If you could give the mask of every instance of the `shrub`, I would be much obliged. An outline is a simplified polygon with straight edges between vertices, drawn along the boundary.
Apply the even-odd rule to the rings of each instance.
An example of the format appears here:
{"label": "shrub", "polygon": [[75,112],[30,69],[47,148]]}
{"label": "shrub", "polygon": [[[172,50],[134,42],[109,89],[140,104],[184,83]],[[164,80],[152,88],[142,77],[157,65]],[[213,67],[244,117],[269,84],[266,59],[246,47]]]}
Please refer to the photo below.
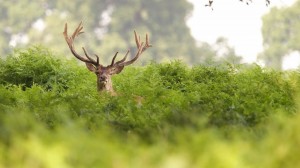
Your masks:
{"label": "shrub", "polygon": [[[173,167],[178,164],[188,167],[237,167],[270,167],[280,165],[291,167],[299,162],[297,158],[297,150],[293,148],[299,141],[298,126],[299,114],[294,110],[298,101],[294,99],[299,91],[299,72],[288,73],[275,71],[257,66],[231,65],[207,66],[199,65],[191,68],[178,61],[167,64],[157,64],[153,63],[145,67],[126,67],[121,74],[113,76],[114,87],[118,95],[114,96],[104,93],[99,95],[96,90],[96,82],[95,75],[91,73],[83,66],[79,66],[73,62],[59,59],[45,48],[34,47],[24,51],[19,51],[10,56],[5,60],[0,61],[0,167],[51,167],[87,167],[116,167],[120,165],[130,167],[158,167],[162,165],[166,167]],[[271,154],[276,154],[273,158],[267,157]],[[282,135],[283,139],[275,138]],[[257,152],[264,154],[257,156]]]}
{"label": "shrub", "polygon": [[54,87],[61,89],[65,89],[69,87],[70,81],[77,77],[81,75],[80,71],[76,70],[76,66],[73,62],[64,60],[63,61],[54,56],[48,49],[41,47],[33,47],[26,50],[17,50],[14,54],[10,55],[4,60],[1,61],[0,74],[0,83],[5,84],[22,85],[24,90],[27,87],[32,87],[34,84],[42,86],[46,89],[51,89]]}

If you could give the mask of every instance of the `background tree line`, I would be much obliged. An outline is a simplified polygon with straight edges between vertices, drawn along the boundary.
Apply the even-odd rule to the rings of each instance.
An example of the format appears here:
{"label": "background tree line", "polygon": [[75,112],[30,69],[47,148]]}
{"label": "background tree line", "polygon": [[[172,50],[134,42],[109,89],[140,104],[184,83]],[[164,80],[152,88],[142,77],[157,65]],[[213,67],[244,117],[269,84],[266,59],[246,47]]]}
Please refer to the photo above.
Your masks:
{"label": "background tree line", "polygon": [[299,18],[300,12],[300,1],[298,0],[291,6],[289,6],[280,8],[276,7],[277,8],[272,8],[268,14],[264,15],[262,19],[263,21],[262,31],[264,50],[258,57],[260,59],[264,61],[266,65],[277,69],[282,69],[282,64],[283,58],[293,52],[299,53],[300,47],[300,35],[298,35],[300,32],[300,22]]}
{"label": "background tree line", "polygon": [[[105,63],[109,62],[114,53],[117,51],[124,54],[128,48],[134,51],[133,30],[136,30],[141,36],[148,32],[154,47],[150,50],[142,57],[140,62],[144,63],[152,60],[159,62],[176,59],[180,59],[189,64],[194,64],[223,61],[225,60],[232,63],[240,63],[242,58],[235,53],[234,49],[228,43],[226,39],[220,38],[212,45],[207,43],[195,41],[191,34],[186,22],[192,11],[193,7],[191,3],[185,0],[175,0],[171,3],[162,0],[146,1],[130,0],[126,1],[118,0],[89,0],[85,1],[77,0],[71,2],[64,0],[36,0],[34,3],[29,0],[20,0],[8,1],[0,0],[0,24],[1,28],[0,33],[0,54],[2,58],[11,53],[14,47],[20,48],[30,45],[37,45],[41,44],[50,48],[61,55],[71,57],[62,35],[64,24],[68,22],[70,32],[74,30],[77,25],[80,21],[84,21],[84,29],[86,33],[76,43],[77,49],[81,51],[81,46],[85,46],[90,54],[99,54],[101,58]],[[264,51],[257,57],[265,62],[267,66],[280,69],[284,56],[293,51],[298,51],[300,38],[297,34],[300,23],[298,19],[300,4],[298,0],[292,7],[274,8],[267,14],[263,18],[263,26],[262,30]],[[267,0],[266,5],[271,2]],[[249,1],[242,1],[248,4]],[[208,0],[208,5],[212,1]]]}
{"label": "background tree line", "polygon": [[79,22],[83,20],[85,34],[80,37],[76,44],[78,50],[81,50],[81,46],[85,46],[91,55],[95,53],[99,54],[104,62],[108,62],[116,51],[124,54],[128,48],[134,51],[134,46],[133,33],[134,29],[141,35],[149,33],[151,42],[154,46],[140,61],[144,62],[152,60],[159,62],[172,59],[181,59],[190,64],[218,61],[220,61],[219,55],[217,50],[221,47],[224,51],[221,55],[230,55],[233,62],[237,63],[242,59],[236,55],[233,48],[228,45],[226,39],[219,39],[214,46],[206,43],[198,42],[192,37],[189,29],[185,23],[193,8],[192,4],[185,0],[175,0],[171,3],[162,0],[148,1],[128,0],[130,1],[114,0],[90,0],[86,1],[76,0],[71,2],[64,0],[39,0],[32,2],[29,0],[22,0],[8,1],[0,0],[0,9],[1,13],[0,20],[1,29],[0,42],[0,55],[4,56],[12,52],[13,47],[22,47],[35,44],[41,44],[46,46],[57,52],[66,55],[70,55],[62,35],[64,25],[67,21],[69,25],[69,32],[73,31]]}

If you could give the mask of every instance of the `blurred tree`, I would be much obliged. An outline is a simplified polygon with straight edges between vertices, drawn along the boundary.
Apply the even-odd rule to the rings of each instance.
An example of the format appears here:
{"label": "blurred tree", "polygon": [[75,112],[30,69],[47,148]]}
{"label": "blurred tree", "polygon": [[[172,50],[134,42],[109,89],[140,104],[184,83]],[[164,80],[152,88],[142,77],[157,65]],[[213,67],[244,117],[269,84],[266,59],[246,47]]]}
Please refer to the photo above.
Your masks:
{"label": "blurred tree", "polygon": [[235,49],[228,44],[228,39],[227,39],[223,37],[219,37],[216,41],[214,46],[218,56],[220,57],[219,61],[224,62],[224,61],[228,62],[232,64],[240,64],[242,60],[242,57],[236,54]]}
{"label": "blurred tree", "polygon": [[44,15],[45,5],[44,0],[37,0],[33,3],[29,0],[16,0],[10,1],[0,0],[0,28],[1,26],[0,35],[0,53],[1,55],[9,53],[12,47],[19,45],[22,45],[28,41],[27,31],[31,28],[33,22]]}
{"label": "blurred tree", "polygon": [[101,22],[101,13],[103,13],[107,7],[106,0],[89,0],[85,1],[77,0],[70,2],[71,1],[61,0],[62,1],[55,0],[51,1],[47,0],[47,10],[45,10],[45,17],[41,17],[39,20],[41,25],[43,25],[43,29],[39,29],[38,26],[32,28],[29,32],[30,42],[33,44],[42,44],[48,46],[55,51],[71,56],[68,48],[62,35],[64,24],[68,22],[69,34],[73,33],[73,32],[80,21],[84,21],[84,31],[88,33],[81,35],[80,40],[76,40],[76,47],[78,52],[82,52],[81,46],[85,46],[90,53],[91,54],[95,54],[91,52],[93,52],[102,54],[101,52],[95,49],[100,45],[100,38],[96,38],[98,33],[96,31],[99,26],[99,22]]}
{"label": "blurred tree", "polygon": [[[207,2],[206,6],[210,7],[214,6],[213,5],[214,0],[207,0]],[[247,4],[248,6],[251,2],[252,3],[253,0],[240,0],[238,1],[243,2]],[[265,2],[267,6],[270,5],[271,1],[272,0],[265,0]]]}
{"label": "blurred tree", "polygon": [[[186,24],[186,20],[192,10],[192,4],[185,0],[175,0],[171,3],[162,0],[146,1],[130,0],[126,1],[120,0],[88,0],[84,1],[78,0],[71,1],[61,0],[40,0],[33,2],[29,2],[29,0],[22,0],[6,1],[0,0],[1,3],[0,8],[2,13],[0,17],[0,24],[3,28],[0,39],[0,53],[5,55],[11,51],[9,45],[16,47],[21,47],[26,44],[42,44],[47,46],[58,53],[63,53],[70,56],[69,50],[63,38],[62,33],[65,22],[68,22],[69,32],[72,33],[79,22],[83,20],[85,33],[76,43],[76,47],[82,54],[81,46],[85,46],[90,54],[99,54],[103,63],[108,63],[116,51],[120,51],[120,55],[124,54],[128,48],[133,52],[130,53],[134,55],[135,47],[133,35],[133,30],[136,30],[143,37],[148,31],[150,40],[154,47],[141,58],[141,62],[152,60],[160,61],[171,59],[181,59],[190,64],[202,63],[208,60],[214,60],[214,51],[209,45],[204,43],[197,46],[195,40],[191,35],[190,31]],[[23,9],[25,5],[27,9]]]}
{"label": "blurred tree", "polygon": [[300,23],[299,19],[300,11],[300,1],[297,1],[295,4],[289,7],[279,8],[272,8],[270,12],[263,17],[263,23],[262,30],[264,49],[263,53],[260,54],[258,58],[263,60],[266,64],[266,65],[277,69],[281,69],[283,57],[287,55],[293,51],[300,51]]}
{"label": "blurred tree", "polygon": [[135,29],[142,35],[149,31],[151,42],[153,43],[154,47],[149,51],[153,58],[149,58],[159,61],[165,59],[182,59],[189,63],[196,61],[200,53],[196,46],[196,42],[190,33],[190,31],[186,24],[186,20],[192,9],[192,5],[185,0],[175,0],[171,2],[161,0],[149,1],[144,1],[134,0],[128,1],[116,0],[113,5],[114,11],[112,14],[112,19],[108,29],[108,34],[114,32],[118,32],[128,47],[135,46],[132,37],[132,31]]}
{"label": "blurred tree", "polygon": [[233,64],[238,64],[242,63],[242,57],[236,54],[235,49],[229,45],[228,41],[229,40],[223,37],[219,37],[215,42],[214,44],[203,43],[199,43],[198,48],[200,51],[201,49],[201,55],[205,55],[205,57],[201,57],[198,61],[202,63],[215,64],[217,64],[225,62]]}

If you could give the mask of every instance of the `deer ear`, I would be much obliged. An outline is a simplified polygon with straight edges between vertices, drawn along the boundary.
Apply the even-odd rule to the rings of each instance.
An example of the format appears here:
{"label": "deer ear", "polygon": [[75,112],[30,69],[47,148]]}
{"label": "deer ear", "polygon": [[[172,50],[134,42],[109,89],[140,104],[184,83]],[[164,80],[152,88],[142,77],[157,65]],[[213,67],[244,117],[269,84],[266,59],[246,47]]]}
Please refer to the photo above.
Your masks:
{"label": "deer ear", "polygon": [[87,68],[92,72],[96,72],[96,68],[93,64],[89,63],[85,63]]}
{"label": "deer ear", "polygon": [[118,74],[123,70],[124,66],[119,67],[116,71],[116,74]]}

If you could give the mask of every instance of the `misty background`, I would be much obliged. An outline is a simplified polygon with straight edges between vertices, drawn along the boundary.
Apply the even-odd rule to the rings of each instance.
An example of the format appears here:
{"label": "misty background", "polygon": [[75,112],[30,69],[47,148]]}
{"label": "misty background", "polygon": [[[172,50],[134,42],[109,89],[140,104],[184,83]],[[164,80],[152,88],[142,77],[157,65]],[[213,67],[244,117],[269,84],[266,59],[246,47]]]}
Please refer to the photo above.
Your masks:
{"label": "misty background", "polygon": [[[92,0],[86,1],[76,0],[72,2],[64,0],[37,0],[33,2],[30,0],[22,0],[8,1],[0,0],[0,9],[1,13],[0,20],[1,29],[0,38],[0,53],[1,57],[5,57],[14,50],[34,45],[41,45],[64,57],[73,58],[65,42],[62,34],[65,22],[69,24],[69,33],[72,33],[80,22],[83,21],[84,29],[85,33],[78,38],[75,44],[77,51],[83,54],[81,47],[85,46],[90,54],[99,54],[103,63],[108,63],[117,51],[124,55],[129,48],[134,55],[135,48],[133,30],[135,30],[143,37],[147,32],[154,47],[142,56],[138,64],[142,65],[150,61],[161,62],[178,59],[190,65],[201,64],[208,64],[222,62],[227,62],[235,64],[244,63],[242,55],[237,54],[234,47],[228,44],[228,39],[220,37],[214,42],[204,42],[200,40],[195,40],[187,23],[191,17],[194,10],[193,2],[185,0],[175,0],[171,3],[162,0],[148,1],[128,0],[130,1],[114,0]],[[299,21],[298,16],[300,4],[297,0],[293,5],[281,7],[272,7],[269,12],[262,17],[262,25],[263,51],[255,57],[265,65],[277,69],[281,69],[284,56],[298,52],[299,48],[299,39],[296,33],[298,33]],[[239,5],[244,5],[251,9],[252,4],[248,5],[239,2],[235,2]],[[208,6],[206,11],[212,11]],[[215,35],[214,29],[210,33]]]}

